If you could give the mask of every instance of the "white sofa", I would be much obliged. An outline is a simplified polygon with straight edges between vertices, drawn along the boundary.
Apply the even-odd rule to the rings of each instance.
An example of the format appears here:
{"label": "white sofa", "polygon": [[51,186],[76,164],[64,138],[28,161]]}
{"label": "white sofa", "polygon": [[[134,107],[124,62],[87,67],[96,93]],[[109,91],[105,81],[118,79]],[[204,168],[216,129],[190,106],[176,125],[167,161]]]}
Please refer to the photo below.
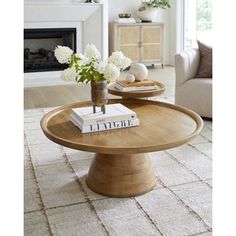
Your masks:
{"label": "white sofa", "polygon": [[199,49],[192,48],[181,52],[175,55],[175,72],[176,76],[175,97],[175,104],[183,106],[189,108],[196,112],[203,117],[212,118],[212,78],[194,78],[198,69],[200,58]]}

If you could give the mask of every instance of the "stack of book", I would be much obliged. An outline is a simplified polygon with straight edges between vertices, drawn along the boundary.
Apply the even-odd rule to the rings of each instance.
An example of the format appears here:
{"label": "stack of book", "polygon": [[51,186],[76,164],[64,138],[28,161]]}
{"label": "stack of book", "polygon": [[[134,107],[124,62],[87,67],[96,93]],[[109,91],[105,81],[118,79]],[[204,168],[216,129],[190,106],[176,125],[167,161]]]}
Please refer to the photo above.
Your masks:
{"label": "stack of book", "polygon": [[137,82],[137,81],[130,83],[125,80],[117,80],[115,83],[115,88],[124,92],[135,91],[141,91],[156,90],[157,88],[157,87],[154,81],[148,80],[141,81]]}
{"label": "stack of book", "polygon": [[93,113],[93,108],[92,106],[88,107],[84,107],[72,109],[71,117],[70,117],[73,124],[78,127],[81,131],[81,133],[87,133],[107,130],[132,127],[140,125],[139,124],[139,120],[137,117],[136,113],[123,105],[119,103],[115,104],[112,104],[106,105],[106,113],[104,114],[100,112]]}

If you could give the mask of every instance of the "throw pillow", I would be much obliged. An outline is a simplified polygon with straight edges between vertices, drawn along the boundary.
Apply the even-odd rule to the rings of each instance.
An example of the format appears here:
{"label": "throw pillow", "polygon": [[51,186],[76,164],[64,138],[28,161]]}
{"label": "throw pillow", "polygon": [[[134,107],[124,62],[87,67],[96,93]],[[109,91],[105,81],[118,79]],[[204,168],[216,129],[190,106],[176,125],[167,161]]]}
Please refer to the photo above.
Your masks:
{"label": "throw pillow", "polygon": [[197,41],[199,49],[200,55],[200,60],[198,70],[196,75],[194,76],[197,78],[212,78],[212,48],[199,41]]}

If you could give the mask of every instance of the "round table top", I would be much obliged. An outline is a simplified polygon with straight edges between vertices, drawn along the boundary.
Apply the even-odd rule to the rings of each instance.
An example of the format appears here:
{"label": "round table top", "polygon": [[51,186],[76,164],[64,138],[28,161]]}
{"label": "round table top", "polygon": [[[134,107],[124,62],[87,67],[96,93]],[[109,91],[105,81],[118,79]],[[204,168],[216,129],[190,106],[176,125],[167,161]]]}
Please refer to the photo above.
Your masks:
{"label": "round table top", "polygon": [[186,108],[162,102],[136,99],[111,99],[108,104],[116,103],[120,103],[131,109],[137,113],[137,116],[140,120],[140,125],[137,127],[119,129],[82,134],[78,128],[72,124],[70,120],[71,108],[91,106],[91,102],[79,102],[63,106],[53,110],[46,114],[41,120],[41,127],[46,136],[51,140],[57,143],[70,148],[92,152],[109,154],[130,153],[143,153],[168,149],[179,146],[189,141],[200,132],[203,126],[203,122],[200,116],[194,112]]}
{"label": "round table top", "polygon": [[111,94],[124,97],[125,98],[138,98],[147,97],[151,97],[155,96],[160,95],[164,92],[166,88],[165,85],[159,82],[155,81],[153,81],[157,87],[158,88],[154,90],[144,91],[136,91],[124,92],[120,90],[115,88],[114,83],[109,84],[108,87],[108,92]]}

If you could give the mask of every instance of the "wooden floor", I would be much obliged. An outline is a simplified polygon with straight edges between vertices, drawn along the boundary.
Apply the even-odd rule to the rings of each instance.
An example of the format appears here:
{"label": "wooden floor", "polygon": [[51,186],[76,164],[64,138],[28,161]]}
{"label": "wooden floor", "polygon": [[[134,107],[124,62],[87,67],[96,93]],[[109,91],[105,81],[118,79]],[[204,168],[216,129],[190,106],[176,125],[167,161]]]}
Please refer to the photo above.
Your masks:
{"label": "wooden floor", "polygon": [[[68,104],[73,102],[80,101],[90,100],[90,85],[80,84],[69,84],[67,85],[50,86],[42,87],[33,87],[24,89],[24,108],[27,109],[46,107],[53,107]],[[166,67],[163,69],[149,69],[149,78],[153,80],[159,81],[165,84],[167,88],[166,92],[161,96],[174,96],[174,90],[175,80],[174,71],[174,67]],[[109,98],[114,98],[117,96],[109,95]],[[128,72],[123,72],[122,76],[124,76]]]}
{"label": "wooden floor", "polygon": [[24,105],[25,109],[33,108],[48,107],[52,107],[66,104],[77,101],[81,101],[89,99],[89,85],[86,86],[82,85],[59,85],[57,86],[37,87],[29,88],[25,88],[24,93]]}

